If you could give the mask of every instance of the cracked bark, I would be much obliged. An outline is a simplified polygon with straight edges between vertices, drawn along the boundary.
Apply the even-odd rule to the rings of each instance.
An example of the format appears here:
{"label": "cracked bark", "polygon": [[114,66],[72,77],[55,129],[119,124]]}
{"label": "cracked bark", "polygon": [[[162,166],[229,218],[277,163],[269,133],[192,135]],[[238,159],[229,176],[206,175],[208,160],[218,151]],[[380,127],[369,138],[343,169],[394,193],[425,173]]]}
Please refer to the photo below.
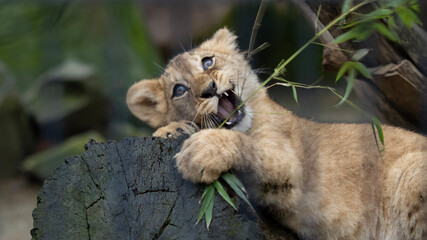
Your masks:
{"label": "cracked bark", "polygon": [[220,197],[216,196],[213,218],[209,232],[206,228],[204,221],[195,225],[200,210],[199,200],[204,188],[202,185],[195,185],[183,179],[175,167],[174,155],[180,149],[183,139],[173,140],[166,140],[154,138],[136,138],[132,137],[119,142],[98,143],[91,141],[85,146],[86,152],[81,156],[67,159],[51,178],[46,181],[39,194],[37,208],[33,211],[34,227],[31,233],[33,239],[53,240],[68,239],[206,239],[297,239],[292,234],[273,223],[259,213],[255,213],[242,201],[235,196],[233,197],[239,211],[235,211]]}

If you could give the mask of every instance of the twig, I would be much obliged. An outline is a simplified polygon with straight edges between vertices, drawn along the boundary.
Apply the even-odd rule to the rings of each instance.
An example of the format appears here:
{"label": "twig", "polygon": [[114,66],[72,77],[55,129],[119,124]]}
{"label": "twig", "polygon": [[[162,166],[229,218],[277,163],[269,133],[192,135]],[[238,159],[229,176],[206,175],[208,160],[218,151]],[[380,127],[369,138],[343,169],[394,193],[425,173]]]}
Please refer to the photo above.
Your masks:
{"label": "twig", "polygon": [[253,26],[251,35],[250,40],[249,47],[247,53],[247,59],[250,59],[253,54],[252,50],[254,46],[255,42],[255,40],[258,30],[261,26],[261,24],[267,5],[267,0],[262,0],[259,7],[255,21]]}

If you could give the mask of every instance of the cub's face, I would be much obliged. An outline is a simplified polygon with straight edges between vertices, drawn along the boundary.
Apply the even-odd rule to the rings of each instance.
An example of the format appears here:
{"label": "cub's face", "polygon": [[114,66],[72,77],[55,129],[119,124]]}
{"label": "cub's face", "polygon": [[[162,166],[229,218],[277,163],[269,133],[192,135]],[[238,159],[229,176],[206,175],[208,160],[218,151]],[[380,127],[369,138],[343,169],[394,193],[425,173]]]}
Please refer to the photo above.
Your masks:
{"label": "cub's face", "polygon": [[243,55],[237,48],[236,36],[224,28],[217,31],[212,38],[203,43],[197,48],[179,55],[170,61],[161,77],[157,79],[143,80],[133,85],[129,90],[127,96],[128,107],[135,116],[155,127],[164,126],[171,122],[183,120],[193,121],[202,128],[215,128],[225,121],[223,127],[244,132],[250,128],[251,122],[250,106],[246,104],[231,115],[236,108],[259,86],[256,76],[250,68]]}

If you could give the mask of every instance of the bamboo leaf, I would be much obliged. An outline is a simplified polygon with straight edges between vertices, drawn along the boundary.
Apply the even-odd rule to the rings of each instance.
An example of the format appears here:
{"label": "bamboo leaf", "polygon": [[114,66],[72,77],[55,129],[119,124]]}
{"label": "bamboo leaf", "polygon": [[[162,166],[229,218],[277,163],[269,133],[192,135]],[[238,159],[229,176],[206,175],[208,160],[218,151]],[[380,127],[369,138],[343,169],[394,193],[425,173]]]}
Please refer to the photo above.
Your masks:
{"label": "bamboo leaf", "polygon": [[420,24],[421,25],[422,23],[420,19],[418,17],[415,12],[408,8],[403,6],[399,6],[401,7],[396,7],[395,10],[397,14],[404,24],[409,28],[411,28],[412,27],[414,23]]}
{"label": "bamboo leaf", "polygon": [[420,10],[419,5],[417,0],[413,0],[411,1],[410,1],[409,5],[411,9],[418,13],[420,13]]}
{"label": "bamboo leaf", "polygon": [[395,16],[389,16],[387,19],[387,24],[390,29],[396,29],[397,27],[394,17]]}
{"label": "bamboo leaf", "polygon": [[207,228],[209,231],[209,228],[212,218],[214,202],[214,196],[213,196],[207,207],[205,214],[205,219]]}
{"label": "bamboo leaf", "polygon": [[352,89],[356,75],[356,70],[353,68],[351,68],[350,70],[349,68],[347,80],[348,82],[345,93],[343,97],[339,103],[335,106],[337,107],[341,106],[347,99]]}
{"label": "bamboo leaf", "polygon": [[352,57],[352,59],[356,62],[360,61],[360,60],[368,54],[370,50],[365,48],[364,49],[360,49],[355,52]]}
{"label": "bamboo leaf", "polygon": [[353,0],[344,0],[344,2],[342,6],[341,13],[341,14],[347,12],[350,8],[352,4]]}
{"label": "bamboo leaf", "polygon": [[393,12],[392,10],[384,8],[379,8],[381,9],[374,10],[373,12],[366,14],[362,15],[360,19],[354,21],[344,26],[343,28],[348,28],[364,23],[364,24],[373,22],[373,20],[385,18],[391,16],[391,15]]}
{"label": "bamboo leaf", "polygon": [[259,46],[255,49],[249,53],[250,58],[251,57],[261,51],[271,46],[270,45],[268,42],[264,42],[263,44]]}
{"label": "bamboo leaf", "polygon": [[227,201],[236,211],[237,209],[235,205],[232,201],[231,199],[221,184],[218,180],[215,180],[213,183],[217,191],[223,198],[226,202]]}
{"label": "bamboo leaf", "polygon": [[350,68],[352,62],[347,61],[347,62],[344,63],[340,68],[337,74],[335,82],[337,82],[340,78],[344,76],[344,75],[347,71],[348,68]]}
{"label": "bamboo leaf", "polygon": [[355,28],[351,30],[338,36],[332,43],[338,44],[349,40],[352,39],[357,38],[357,37],[359,33],[358,33],[356,28]]}
{"label": "bamboo leaf", "polygon": [[298,105],[298,98],[296,88],[293,84],[291,87],[292,87],[293,95],[295,101]]}
{"label": "bamboo leaf", "polygon": [[374,28],[370,27],[371,23],[366,23],[368,24],[363,24],[359,25],[356,27],[358,31],[358,35],[356,36],[356,40],[361,41],[365,40],[366,39],[373,33],[374,29]]}
{"label": "bamboo leaf", "polygon": [[[353,2],[353,0],[344,0],[341,10],[341,14],[346,12],[350,9]],[[340,23],[343,24],[345,23],[345,18],[343,18]]]}
{"label": "bamboo leaf", "polygon": [[379,8],[367,14],[363,15],[363,18],[366,18],[372,20],[377,19],[381,19],[387,17],[392,14],[393,14],[393,11],[389,9],[385,8]]}
{"label": "bamboo leaf", "polygon": [[240,188],[243,189],[244,189],[244,187],[240,180],[234,175],[230,173],[226,172],[227,173],[223,173],[223,176],[225,176],[229,179],[236,185]]}
{"label": "bamboo leaf", "polygon": [[377,147],[380,153],[381,152],[385,150],[385,148],[384,137],[382,128],[381,123],[378,118],[374,117],[371,120],[371,125],[376,128],[378,135],[378,136],[383,147],[381,150],[380,148],[376,138],[377,134],[376,135],[375,129],[373,129],[374,131],[375,140],[377,145]]}
{"label": "bamboo leaf", "polygon": [[379,33],[383,35],[390,40],[394,42],[398,42],[399,40],[399,38],[397,34],[393,31],[388,28],[382,23],[379,23],[377,22],[373,24],[372,27],[376,29]]}
{"label": "bamboo leaf", "polygon": [[213,185],[212,184],[208,186],[207,186],[205,190],[206,192],[200,211],[196,224],[201,220],[203,216],[206,212],[209,205],[211,201],[213,201],[215,189]]}
{"label": "bamboo leaf", "polygon": [[367,70],[366,66],[359,62],[355,62],[353,66],[354,66],[354,68],[358,70],[361,74],[367,78],[372,79],[372,76],[368,69]]}
{"label": "bamboo leaf", "polygon": [[199,205],[205,196],[206,196],[209,186],[206,186],[199,201]]}
{"label": "bamboo leaf", "polygon": [[[227,183],[235,192],[238,196],[244,200],[247,204],[251,206],[250,202],[249,201],[245,195],[242,190],[243,188],[243,184],[242,186],[240,182],[234,175],[227,173],[229,174],[224,174],[220,176],[227,182]],[[242,187],[239,187],[240,186]]]}

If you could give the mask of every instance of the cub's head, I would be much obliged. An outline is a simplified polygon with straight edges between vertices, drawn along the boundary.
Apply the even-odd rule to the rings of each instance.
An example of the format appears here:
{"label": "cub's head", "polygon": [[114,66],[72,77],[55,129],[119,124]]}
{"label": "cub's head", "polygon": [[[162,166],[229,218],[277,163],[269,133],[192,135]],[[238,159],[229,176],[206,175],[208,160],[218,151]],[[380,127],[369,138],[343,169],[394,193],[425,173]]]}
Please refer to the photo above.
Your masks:
{"label": "cub's head", "polygon": [[[127,96],[127,103],[130,110],[135,116],[155,127],[164,126],[171,122],[183,120],[193,121],[202,128],[215,128],[227,119],[230,115],[259,85],[257,78],[249,66],[244,55],[237,47],[236,36],[227,29],[223,28],[217,31],[212,38],[204,42],[198,47],[190,51],[182,53],[171,60],[167,66],[164,73],[157,79],[143,80],[133,85],[129,90]],[[246,104],[232,115],[222,127],[243,132],[247,131],[251,126],[250,106]]]}

